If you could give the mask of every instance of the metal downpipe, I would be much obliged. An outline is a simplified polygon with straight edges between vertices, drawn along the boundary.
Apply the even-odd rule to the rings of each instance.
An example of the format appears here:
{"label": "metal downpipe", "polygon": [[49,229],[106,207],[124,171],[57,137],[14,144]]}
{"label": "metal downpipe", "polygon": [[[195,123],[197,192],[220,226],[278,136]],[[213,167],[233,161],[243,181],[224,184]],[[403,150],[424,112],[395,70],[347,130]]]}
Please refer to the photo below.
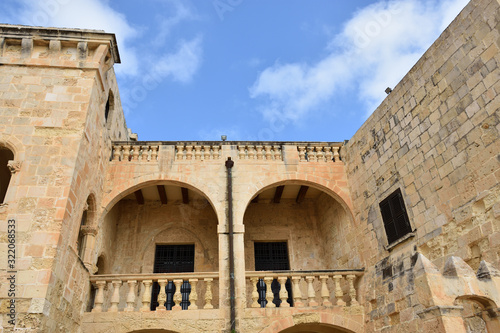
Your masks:
{"label": "metal downpipe", "polygon": [[234,163],[229,156],[225,163],[227,171],[227,189],[228,211],[229,250],[229,257],[230,289],[230,310],[231,332],[236,332],[236,324],[235,293],[234,268],[235,265],[234,260],[234,245],[233,214],[232,186],[232,168]]}

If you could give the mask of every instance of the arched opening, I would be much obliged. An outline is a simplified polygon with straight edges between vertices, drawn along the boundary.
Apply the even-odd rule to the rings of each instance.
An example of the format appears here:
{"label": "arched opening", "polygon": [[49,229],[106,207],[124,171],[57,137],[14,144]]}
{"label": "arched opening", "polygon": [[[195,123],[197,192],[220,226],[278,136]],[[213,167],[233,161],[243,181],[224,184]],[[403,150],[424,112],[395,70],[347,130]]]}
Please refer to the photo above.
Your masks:
{"label": "arched opening", "polygon": [[352,331],[339,327],[326,324],[316,323],[310,323],[308,324],[299,324],[281,331],[279,333],[352,333]]}
{"label": "arched opening", "polygon": [[465,328],[467,333],[491,333],[500,331],[500,321],[498,318],[498,308],[494,302],[488,298],[474,295],[465,295],[457,298],[456,303],[463,306],[462,316]]}
{"label": "arched opening", "polygon": [[[208,288],[212,295],[210,301],[216,308],[218,301],[218,284],[212,281],[218,273],[218,237],[217,228],[218,222],[216,213],[204,194],[195,188],[185,184],[160,181],[150,182],[134,188],[121,195],[121,199],[112,207],[104,217],[100,227],[96,251],[107,259],[103,275],[133,275],[136,280],[153,280],[152,286],[147,286],[140,282],[139,293],[151,293],[151,310],[155,310],[157,306],[165,306],[167,310],[179,305],[185,309],[190,306],[204,307],[206,302],[201,296],[206,294]],[[194,283],[196,288],[196,295],[200,295],[193,303],[190,297]],[[182,304],[176,300],[176,291],[180,288],[182,295]],[[163,274],[159,281],[154,274]],[[126,294],[126,285],[119,291]],[[166,300],[160,301],[164,291]],[[124,301],[118,307],[126,306]],[[161,288],[162,279],[166,281]],[[199,279],[194,282],[189,279]],[[146,288],[151,288],[151,292]]]}
{"label": "arched opening", "polygon": [[[293,306],[293,272],[309,272],[313,278],[310,283],[319,299],[309,302],[312,306],[323,303],[320,297],[322,285],[321,276],[327,276],[324,282],[330,291],[335,290],[333,275],[335,270],[359,269],[363,266],[357,250],[356,234],[351,214],[344,205],[320,187],[312,183],[284,182],[265,188],[253,197],[244,214],[245,234],[245,271],[256,271],[249,275],[258,275],[257,271],[290,271],[291,273],[281,274],[287,276],[285,287],[287,295],[287,303]],[[274,296],[273,303],[278,307],[282,302],[280,291],[283,287],[276,273],[269,274],[275,278],[266,284],[265,279],[260,276],[257,286],[259,297],[258,302],[262,308],[267,306],[266,291],[270,284]],[[301,296],[306,296],[310,285],[305,273],[299,279],[303,291]],[[251,288],[247,288],[247,300],[256,291]],[[349,287],[346,280],[341,287],[347,292]],[[336,302],[331,292],[327,302]],[[252,303],[251,307],[257,307]]]}
{"label": "arched opening", "polygon": [[11,172],[8,166],[8,161],[9,161],[14,159],[14,155],[12,151],[5,147],[1,146],[0,149],[0,203],[4,203],[7,190],[10,182],[11,176]]}

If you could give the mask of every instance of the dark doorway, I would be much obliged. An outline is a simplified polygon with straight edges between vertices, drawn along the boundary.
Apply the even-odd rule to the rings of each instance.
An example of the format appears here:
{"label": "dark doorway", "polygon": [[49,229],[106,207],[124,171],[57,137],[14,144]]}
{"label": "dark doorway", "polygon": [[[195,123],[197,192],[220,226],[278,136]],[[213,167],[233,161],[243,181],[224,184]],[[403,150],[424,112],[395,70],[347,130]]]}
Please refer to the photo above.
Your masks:
{"label": "dark doorway", "polygon": [[[256,271],[269,271],[290,270],[288,251],[286,242],[254,242],[255,268]],[[265,307],[267,303],[266,296],[266,286],[263,280],[259,279],[257,286],[257,290],[259,293],[259,298],[258,302],[260,303],[261,307]],[[274,295],[273,303],[278,307],[281,305],[281,299],[279,298],[280,284],[277,279],[274,279],[271,285],[271,288]],[[288,293],[288,297],[287,302],[293,307],[292,287],[290,279],[286,280],[285,287]]]}
{"label": "dark doorway", "polygon": [[[154,273],[173,273],[194,272],[194,244],[190,245],[156,245],[154,268]],[[190,304],[189,299],[189,295],[191,291],[191,287],[188,281],[183,281],[181,288],[182,300],[180,304],[183,310],[187,310]],[[165,305],[167,310],[171,310],[174,305],[173,297],[175,293],[176,289],[173,281],[169,281],[166,287],[166,291],[167,299]],[[153,285],[151,304],[151,310],[154,311],[158,305],[158,296],[160,289],[159,285],[156,281]]]}

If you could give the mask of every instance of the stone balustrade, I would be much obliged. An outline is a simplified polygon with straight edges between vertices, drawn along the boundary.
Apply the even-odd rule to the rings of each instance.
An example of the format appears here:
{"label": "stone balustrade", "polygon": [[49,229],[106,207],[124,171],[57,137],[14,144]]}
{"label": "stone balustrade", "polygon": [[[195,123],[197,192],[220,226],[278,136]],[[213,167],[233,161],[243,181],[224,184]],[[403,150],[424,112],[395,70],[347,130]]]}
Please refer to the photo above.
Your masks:
{"label": "stone balustrade", "polygon": [[[247,286],[247,295],[251,295],[251,300],[248,300],[247,305],[252,308],[273,308],[277,307],[276,302],[281,307],[309,307],[324,306],[328,307],[335,306],[347,306],[347,300],[350,306],[360,305],[357,300],[356,279],[363,274],[363,270],[322,270],[320,271],[260,271],[246,272]],[[285,287],[287,280],[290,285],[291,296]]]}
{"label": "stone balustrade", "polygon": [[281,146],[277,145],[237,145],[238,155],[238,159],[257,160],[267,160],[282,161],[282,155]]}
{"label": "stone balustrade", "polygon": [[[175,292],[173,295],[173,301],[172,310],[181,310],[181,302],[189,303],[188,310],[218,308],[218,304],[214,304],[213,299],[215,294],[213,291],[214,287],[219,287],[213,282],[218,279],[218,273],[213,272],[207,273],[202,273],[184,273],[162,274],[135,274],[127,275],[123,274],[109,275],[99,275],[91,276],[90,280],[96,291],[95,292],[94,304],[91,312],[117,312],[122,311],[129,312],[140,311],[142,312],[151,311],[152,288],[155,284],[159,285],[159,292],[157,295],[157,304],[155,312],[168,310],[165,305],[167,300],[166,286],[171,282],[175,285]],[[190,285],[190,293],[181,293],[182,285],[187,283]]]}
{"label": "stone balustrade", "polygon": [[298,145],[297,148],[299,155],[299,160],[302,162],[340,162],[340,156],[339,154],[340,146],[314,145],[310,146],[302,145]]}
{"label": "stone balustrade", "polygon": [[216,144],[183,144],[175,146],[175,160],[217,160],[221,158],[221,146]]}
{"label": "stone balustrade", "polygon": [[159,146],[157,145],[126,144],[117,144],[113,146],[112,157],[112,161],[143,161],[141,162],[156,161],[158,158],[158,154]]}
{"label": "stone balustrade", "polygon": [[[148,162],[157,161],[161,149],[162,153],[168,152],[167,156],[172,156],[177,161],[203,161],[224,159],[231,155],[235,159],[250,161],[283,162],[285,153],[290,158],[294,160],[298,156],[299,162],[330,162],[341,163],[339,152],[343,143],[328,142],[309,143],[297,142],[219,142],[215,141],[197,142],[163,141],[150,142],[148,141],[135,141],[131,142],[121,141],[113,142],[111,161],[127,161]],[[297,155],[292,154],[295,150]]]}

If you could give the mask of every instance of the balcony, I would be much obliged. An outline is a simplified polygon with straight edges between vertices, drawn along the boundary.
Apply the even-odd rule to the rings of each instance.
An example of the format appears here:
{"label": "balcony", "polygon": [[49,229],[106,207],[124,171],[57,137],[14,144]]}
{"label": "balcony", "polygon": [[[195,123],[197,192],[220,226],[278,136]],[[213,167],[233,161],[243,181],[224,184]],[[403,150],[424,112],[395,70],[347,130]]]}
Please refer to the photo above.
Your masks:
{"label": "balcony", "polygon": [[[218,273],[214,272],[204,273],[148,274],[119,274],[97,275],[91,276],[90,280],[95,289],[95,297],[91,312],[95,313],[106,312],[147,312],[151,311],[162,312],[168,309],[167,303],[171,303],[171,311],[186,310],[212,309],[221,307],[218,300],[214,302],[214,288],[219,289]],[[363,269],[358,270],[337,270],[303,271],[299,272],[291,271],[252,271],[246,272],[246,305],[250,308],[265,308],[314,307],[353,306],[358,305],[357,299],[356,279],[363,274]],[[292,296],[284,286],[288,280],[292,282]],[[168,295],[167,286],[171,282],[175,287],[175,291]],[[156,282],[159,286],[159,293],[153,293],[152,287]],[[158,300],[154,311],[151,306],[152,297]],[[190,288],[189,292],[183,291],[183,285],[187,282]],[[277,291],[272,285],[273,281],[277,287]],[[182,303],[188,305],[183,307]]]}

